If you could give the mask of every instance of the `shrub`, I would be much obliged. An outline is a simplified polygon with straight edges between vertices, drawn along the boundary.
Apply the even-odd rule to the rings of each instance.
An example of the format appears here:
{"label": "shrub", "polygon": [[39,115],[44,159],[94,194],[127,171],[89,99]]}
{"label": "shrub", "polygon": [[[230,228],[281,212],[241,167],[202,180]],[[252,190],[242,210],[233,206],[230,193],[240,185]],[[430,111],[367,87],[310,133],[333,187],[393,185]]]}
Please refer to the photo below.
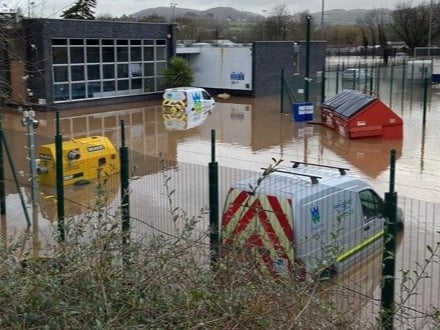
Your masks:
{"label": "shrub", "polygon": [[194,80],[194,76],[192,70],[189,65],[187,61],[183,58],[178,56],[173,56],[170,60],[167,67],[164,72],[165,82],[165,86],[168,88],[186,86],[191,86]]}

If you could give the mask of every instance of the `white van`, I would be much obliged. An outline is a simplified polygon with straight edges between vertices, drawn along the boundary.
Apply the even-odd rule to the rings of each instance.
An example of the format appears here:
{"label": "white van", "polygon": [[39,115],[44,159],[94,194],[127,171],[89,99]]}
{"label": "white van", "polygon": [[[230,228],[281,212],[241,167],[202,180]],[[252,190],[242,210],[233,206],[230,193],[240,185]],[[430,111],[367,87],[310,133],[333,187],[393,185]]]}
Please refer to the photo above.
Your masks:
{"label": "white van", "polygon": [[[261,267],[272,273],[282,273],[294,271],[296,277],[302,280],[324,269],[339,272],[361,258],[371,254],[383,243],[382,239],[384,231],[383,200],[363,178],[346,174],[348,169],[292,161],[292,167],[279,168],[265,176],[250,177],[234,184],[230,189],[225,202],[221,227],[222,256],[236,248],[251,255]],[[398,209],[398,228],[403,228],[403,211]]]}
{"label": "white van", "polygon": [[433,71],[433,61],[431,60],[408,60],[406,66],[406,78],[409,79],[420,80],[426,78],[430,78],[431,80],[431,76]]}
{"label": "white van", "polygon": [[196,87],[178,87],[174,88],[165,89],[163,96],[163,100],[162,105],[164,113],[165,112],[173,113],[177,112],[192,113],[198,113],[212,111],[215,105],[215,100],[205,89]]}

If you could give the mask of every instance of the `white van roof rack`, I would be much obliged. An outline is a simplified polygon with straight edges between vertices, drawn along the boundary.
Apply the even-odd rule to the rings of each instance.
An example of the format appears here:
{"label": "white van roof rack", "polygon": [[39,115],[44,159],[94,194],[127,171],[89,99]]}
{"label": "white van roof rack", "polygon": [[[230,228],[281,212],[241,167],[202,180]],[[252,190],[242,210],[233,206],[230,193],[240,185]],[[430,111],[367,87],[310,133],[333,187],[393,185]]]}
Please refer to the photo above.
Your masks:
{"label": "white van roof rack", "polygon": [[293,163],[292,167],[295,168],[297,168],[300,164],[304,165],[322,167],[327,168],[338,169],[341,175],[346,175],[346,171],[348,171],[351,169],[347,168],[332,166],[324,165],[313,163],[302,162],[296,161],[291,161],[291,163]]}
{"label": "white van roof rack", "polygon": [[[316,184],[319,183],[319,179],[322,179],[322,177],[320,176],[313,175],[301,173],[294,172],[281,170],[279,169],[275,169],[272,171],[276,172],[283,173],[300,176],[309,177],[311,180],[312,184]],[[267,170],[267,168],[260,168],[263,170]]]}

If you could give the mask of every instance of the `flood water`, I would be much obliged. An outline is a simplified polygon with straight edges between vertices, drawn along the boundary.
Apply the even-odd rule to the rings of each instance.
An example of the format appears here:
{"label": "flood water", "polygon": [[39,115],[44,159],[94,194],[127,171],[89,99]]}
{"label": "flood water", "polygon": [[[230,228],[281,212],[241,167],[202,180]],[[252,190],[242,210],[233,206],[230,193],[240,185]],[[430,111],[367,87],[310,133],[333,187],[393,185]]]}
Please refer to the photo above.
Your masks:
{"label": "flood water", "polygon": [[[134,216],[141,217],[146,203],[150,211],[158,209],[161,202],[160,194],[145,188],[144,184],[160,170],[141,169],[143,165],[159,155],[188,175],[181,185],[186,187],[186,193],[199,201],[207,202],[206,170],[193,174],[186,166],[191,165],[206,167],[212,158],[212,132],[215,131],[215,146],[216,160],[221,167],[234,169],[237,180],[248,171],[258,171],[272,163],[272,158],[281,159],[287,164],[293,160],[349,168],[351,172],[367,178],[380,194],[389,190],[389,178],[390,150],[396,150],[396,180],[395,189],[400,197],[438,204],[440,200],[440,89],[430,87],[426,106],[422,88],[407,85],[403,91],[389,85],[386,80],[382,83],[379,98],[403,118],[404,126],[404,139],[386,140],[381,138],[347,139],[321,125],[294,121],[291,113],[280,113],[280,97],[221,99],[217,97],[215,109],[209,114],[184,121],[174,118],[164,118],[159,101],[122,105],[92,109],[70,110],[60,112],[62,134],[64,139],[101,135],[108,136],[117,148],[121,146],[121,125],[123,120],[127,148],[137,157],[132,188]],[[7,236],[26,227],[25,215],[22,206],[30,210],[29,167],[26,129],[21,124],[22,115],[19,111],[3,109],[2,114],[2,124],[10,155],[21,185],[19,189],[23,194],[21,200],[13,179],[13,172],[5,159],[7,198],[7,216],[2,221],[2,233]],[[36,117],[41,124],[35,131],[36,145],[53,142],[55,133],[55,112],[37,112]],[[431,217],[428,228],[416,217],[407,216],[417,227],[405,234],[415,240],[402,240],[401,252],[419,250],[422,256],[426,244],[416,245],[414,233],[422,228],[432,233],[438,226]],[[39,217],[40,227],[49,226],[57,218],[53,193],[43,191]],[[81,213],[81,204],[90,203],[94,195],[90,188],[71,188],[67,193],[71,200],[81,202],[67,204],[66,214]],[[110,202],[118,206],[119,182],[117,178],[109,181]],[[327,95],[335,95],[335,85],[328,82]],[[430,302],[439,303],[439,297],[430,295]],[[39,244],[49,238],[43,233]],[[426,123],[422,122],[425,109]],[[436,211],[427,211],[432,217]]]}

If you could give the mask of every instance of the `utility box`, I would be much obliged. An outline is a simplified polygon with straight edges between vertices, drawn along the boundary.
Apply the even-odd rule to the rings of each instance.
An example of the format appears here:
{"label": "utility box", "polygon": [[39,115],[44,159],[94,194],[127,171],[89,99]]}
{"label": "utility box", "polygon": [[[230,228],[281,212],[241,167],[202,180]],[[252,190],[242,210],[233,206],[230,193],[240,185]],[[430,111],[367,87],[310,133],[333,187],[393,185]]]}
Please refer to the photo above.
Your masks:
{"label": "utility box", "polygon": [[351,139],[369,137],[381,137],[387,139],[399,139],[403,138],[403,121],[397,114],[375,96],[370,94],[366,94],[355,90],[345,90],[332,97],[331,97],[321,104],[321,118],[322,124],[336,131],[340,135]]}
{"label": "utility box", "polygon": [[[107,137],[99,136],[91,136],[62,142],[63,181],[63,185],[78,185],[90,182],[90,181],[99,177],[119,173],[120,169],[120,163],[118,154],[114,146]],[[55,143],[42,145],[38,149],[37,171],[39,183],[56,186],[56,148]]]}
{"label": "utility box", "polygon": [[311,102],[304,102],[300,103],[294,103],[293,106],[293,110],[294,120],[297,121],[309,121],[313,120],[313,110],[314,112],[313,103]]}

